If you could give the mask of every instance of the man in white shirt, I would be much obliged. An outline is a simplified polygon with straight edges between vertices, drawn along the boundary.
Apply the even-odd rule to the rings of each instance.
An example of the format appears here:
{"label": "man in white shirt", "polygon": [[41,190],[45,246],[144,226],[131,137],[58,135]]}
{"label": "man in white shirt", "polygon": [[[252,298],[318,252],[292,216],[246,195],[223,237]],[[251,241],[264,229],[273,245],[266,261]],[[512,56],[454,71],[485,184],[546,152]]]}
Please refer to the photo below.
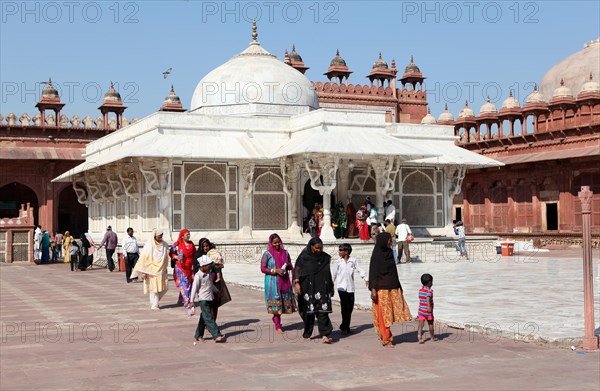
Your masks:
{"label": "man in white shirt", "polygon": [[411,258],[410,254],[409,243],[407,240],[407,237],[410,233],[412,236],[412,232],[410,228],[407,223],[407,219],[403,218],[400,224],[396,228],[396,235],[398,243],[398,255],[397,264],[401,263],[402,253],[404,252],[406,259],[406,263],[411,262]]}
{"label": "man in white shirt", "polygon": [[123,241],[122,246],[122,250],[125,257],[126,267],[126,280],[128,284],[133,280],[138,280],[138,278],[130,279],[132,271],[136,264],[139,257],[139,248],[137,243],[137,239],[133,235],[134,231],[130,226],[127,230],[127,237]]}
{"label": "man in white shirt", "polygon": [[395,207],[392,202],[392,200],[388,200],[386,206],[385,215],[386,213],[385,219],[383,220],[388,220],[393,224],[395,223],[395,219],[396,211]]}
{"label": "man in white shirt", "polygon": [[350,256],[352,249],[350,244],[345,243],[339,246],[339,259],[333,262],[331,267],[332,279],[337,288],[340,299],[342,322],[340,325],[340,329],[344,335],[351,334],[350,326],[351,316],[353,309],[355,296],[354,272],[357,271],[368,287],[368,280],[365,271],[359,266],[358,262],[355,258]]}

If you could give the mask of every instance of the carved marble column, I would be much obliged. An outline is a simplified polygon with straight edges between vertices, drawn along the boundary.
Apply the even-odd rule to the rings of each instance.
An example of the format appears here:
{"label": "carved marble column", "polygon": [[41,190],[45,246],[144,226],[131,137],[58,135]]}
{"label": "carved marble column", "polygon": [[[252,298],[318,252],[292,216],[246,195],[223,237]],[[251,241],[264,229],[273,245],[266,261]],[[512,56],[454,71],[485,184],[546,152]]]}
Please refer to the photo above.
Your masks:
{"label": "carved marble column", "polygon": [[[326,240],[331,241],[336,239],[331,224],[331,193],[336,186],[337,178],[337,174],[340,158],[336,155],[312,157],[305,159],[305,167],[309,175],[311,187],[319,192],[323,197],[323,203],[324,215],[320,238],[324,241]],[[321,175],[323,179],[321,180]]]}
{"label": "carved marble column", "polygon": [[255,163],[250,161],[240,162],[240,176],[241,188],[240,207],[239,211],[240,215],[241,231],[242,236],[249,238],[252,238],[252,199],[254,183],[254,177]]}
{"label": "carved marble column", "polygon": [[338,197],[338,201],[343,202],[344,206],[347,206],[348,202],[348,195],[350,176],[349,160],[345,160],[340,162],[338,173],[339,173]]}
{"label": "carved marble column", "polygon": [[445,170],[445,187],[444,192],[446,196],[446,227],[447,231],[445,232],[450,232],[449,229],[451,225],[453,212],[452,210],[453,206],[453,199],[456,195],[460,194],[461,190],[462,182],[464,178],[467,170],[463,167],[457,166],[448,166]]}
{"label": "carved marble column", "polygon": [[280,161],[280,165],[283,182],[283,190],[287,197],[288,233],[289,236],[295,238],[302,238],[302,228],[298,224],[298,206],[297,202],[298,196],[298,180],[300,172],[300,165],[294,162],[289,158],[282,158]]}

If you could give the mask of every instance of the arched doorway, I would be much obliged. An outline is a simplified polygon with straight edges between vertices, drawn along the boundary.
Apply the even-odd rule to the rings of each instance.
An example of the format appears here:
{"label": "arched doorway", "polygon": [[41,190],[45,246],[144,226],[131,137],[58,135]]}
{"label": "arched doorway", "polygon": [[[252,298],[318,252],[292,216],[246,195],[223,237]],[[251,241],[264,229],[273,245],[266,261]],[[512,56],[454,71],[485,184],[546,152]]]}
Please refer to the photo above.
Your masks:
{"label": "arched doorway", "polygon": [[29,203],[33,209],[34,217],[34,223],[38,225],[38,217],[39,205],[36,193],[29,187],[17,182],[13,182],[0,188],[0,218],[9,218],[18,217],[21,205]]}
{"label": "arched doorway", "polygon": [[60,192],[59,196],[58,211],[58,231],[63,232],[68,230],[73,235],[78,238],[81,233],[88,232],[88,210],[86,206],[79,203],[75,192],[71,186],[68,186]]}

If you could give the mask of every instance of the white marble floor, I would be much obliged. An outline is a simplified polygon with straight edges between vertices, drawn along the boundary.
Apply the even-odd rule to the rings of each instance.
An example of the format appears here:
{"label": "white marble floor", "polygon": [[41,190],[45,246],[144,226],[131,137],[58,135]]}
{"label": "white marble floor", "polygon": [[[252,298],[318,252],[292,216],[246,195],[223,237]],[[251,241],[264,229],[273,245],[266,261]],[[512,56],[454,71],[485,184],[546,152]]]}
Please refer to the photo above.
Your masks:
{"label": "white marble floor", "polygon": [[[555,251],[539,253],[517,254],[513,257],[496,257],[486,261],[475,261],[459,260],[403,264],[398,266],[400,280],[413,316],[417,315],[418,291],[420,287],[420,276],[424,273],[431,273],[434,278],[435,315],[437,320],[463,327],[467,325],[485,327],[490,338],[505,336],[523,337],[531,339],[556,340],[580,337],[584,335],[582,257],[578,250]],[[262,289],[264,276],[260,272],[258,260],[254,262],[230,262],[226,260],[225,279],[229,282]],[[596,334],[600,324],[600,270],[599,253],[596,249],[593,253],[594,263],[594,286]],[[357,282],[356,304],[363,308],[370,308],[369,292],[356,274]],[[361,260],[364,268],[368,269],[368,258]]]}

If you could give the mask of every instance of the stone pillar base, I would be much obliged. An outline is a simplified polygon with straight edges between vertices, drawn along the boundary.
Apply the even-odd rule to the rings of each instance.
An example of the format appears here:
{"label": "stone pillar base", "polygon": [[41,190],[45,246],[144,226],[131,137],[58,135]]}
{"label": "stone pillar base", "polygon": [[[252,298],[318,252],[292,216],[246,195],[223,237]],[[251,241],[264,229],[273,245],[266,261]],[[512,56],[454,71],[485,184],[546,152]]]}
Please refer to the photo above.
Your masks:
{"label": "stone pillar base", "polygon": [[591,351],[595,351],[600,350],[599,347],[599,342],[598,337],[594,336],[595,337],[585,337],[583,338],[582,347],[583,350]]}

